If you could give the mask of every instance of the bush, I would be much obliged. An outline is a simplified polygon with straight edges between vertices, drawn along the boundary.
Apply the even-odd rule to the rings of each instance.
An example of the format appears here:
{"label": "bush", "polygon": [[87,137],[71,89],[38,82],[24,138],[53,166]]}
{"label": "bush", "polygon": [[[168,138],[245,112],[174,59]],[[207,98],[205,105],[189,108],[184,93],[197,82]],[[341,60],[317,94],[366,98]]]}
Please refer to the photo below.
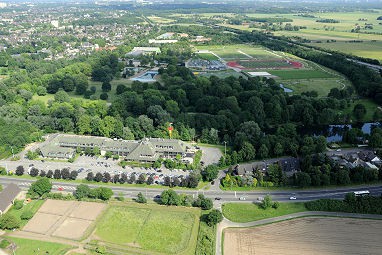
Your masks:
{"label": "bush", "polygon": [[11,230],[20,227],[21,223],[20,219],[15,216],[12,214],[6,213],[8,214],[4,214],[0,219],[0,228],[3,229],[7,229]]}
{"label": "bush", "polygon": [[221,222],[223,220],[223,216],[221,212],[218,210],[214,209],[207,215],[206,220],[206,221],[209,226],[217,225],[216,224]]}
{"label": "bush", "polygon": [[141,192],[139,192],[136,200],[138,203],[147,203],[147,199],[145,198]]}
{"label": "bush", "polygon": [[263,200],[261,204],[260,205],[261,208],[263,209],[267,209],[271,207],[273,203],[272,204],[272,200],[270,196],[271,195],[266,195]]}
{"label": "bush", "polygon": [[0,242],[0,248],[5,249],[6,248],[11,244],[8,240],[4,239]]}
{"label": "bush", "polygon": [[19,165],[16,169],[15,174],[19,176],[23,175],[24,173],[24,167],[21,165]]}
{"label": "bush", "polygon": [[277,201],[273,203],[272,208],[277,209],[278,209],[280,205],[281,204]]}
{"label": "bush", "polygon": [[20,210],[23,206],[23,201],[21,200],[15,200],[13,206],[16,210]]}
{"label": "bush", "polygon": [[7,175],[7,172],[5,168],[4,167],[0,167],[0,175]]}
{"label": "bush", "polygon": [[21,219],[24,220],[28,220],[32,218],[33,216],[33,212],[29,210],[25,210],[20,216]]}
{"label": "bush", "polygon": [[108,98],[108,94],[106,93],[101,93],[100,95],[100,99],[103,100],[107,100]]}

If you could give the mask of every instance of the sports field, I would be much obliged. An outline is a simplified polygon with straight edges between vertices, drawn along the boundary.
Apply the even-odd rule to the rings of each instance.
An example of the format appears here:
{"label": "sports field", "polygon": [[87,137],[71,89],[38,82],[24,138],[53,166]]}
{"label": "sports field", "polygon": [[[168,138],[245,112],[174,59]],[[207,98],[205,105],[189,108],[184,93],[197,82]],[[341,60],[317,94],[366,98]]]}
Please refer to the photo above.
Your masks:
{"label": "sports field", "polygon": [[337,218],[326,218],[311,217],[307,218],[302,218],[251,228],[232,228],[224,230],[224,254],[236,254],[240,255],[261,254],[276,255],[280,254],[287,255],[303,254],[318,255],[336,255],[345,254],[349,255],[370,254],[380,254],[382,249],[382,244],[380,241],[380,233],[382,233],[382,221],[361,219]]}
{"label": "sports field", "polygon": [[95,236],[99,241],[104,242],[106,246],[120,245],[117,247],[124,247],[130,252],[142,250],[151,251],[155,253],[172,254],[194,254],[197,240],[200,212],[199,210],[191,208],[178,208],[166,207],[155,205],[143,205],[132,204],[123,206],[110,206],[107,211],[97,224]]}

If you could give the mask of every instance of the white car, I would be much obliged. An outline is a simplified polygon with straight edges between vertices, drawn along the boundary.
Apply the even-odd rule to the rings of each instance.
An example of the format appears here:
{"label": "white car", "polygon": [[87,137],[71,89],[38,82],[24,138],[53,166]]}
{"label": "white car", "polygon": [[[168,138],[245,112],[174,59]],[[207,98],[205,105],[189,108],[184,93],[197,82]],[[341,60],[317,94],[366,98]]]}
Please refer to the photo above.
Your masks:
{"label": "white car", "polygon": [[295,200],[298,199],[294,196],[292,196],[288,199],[291,200]]}
{"label": "white car", "polygon": [[246,198],[244,197],[240,197],[239,200],[246,200]]}

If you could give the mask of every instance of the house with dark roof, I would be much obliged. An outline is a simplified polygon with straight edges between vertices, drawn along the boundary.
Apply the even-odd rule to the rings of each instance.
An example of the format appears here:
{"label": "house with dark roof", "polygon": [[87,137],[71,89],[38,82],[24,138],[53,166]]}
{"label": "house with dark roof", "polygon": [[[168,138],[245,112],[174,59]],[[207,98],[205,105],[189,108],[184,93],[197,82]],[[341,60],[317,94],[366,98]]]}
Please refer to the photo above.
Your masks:
{"label": "house with dark roof", "polygon": [[6,213],[13,204],[15,199],[16,199],[19,197],[21,190],[16,184],[12,183],[11,182],[0,194],[0,215]]}
{"label": "house with dark roof", "polygon": [[283,172],[285,173],[287,177],[289,177],[298,172],[299,170],[300,172],[300,163],[299,159],[291,157],[289,158],[285,158],[278,161],[278,164],[282,171]]}

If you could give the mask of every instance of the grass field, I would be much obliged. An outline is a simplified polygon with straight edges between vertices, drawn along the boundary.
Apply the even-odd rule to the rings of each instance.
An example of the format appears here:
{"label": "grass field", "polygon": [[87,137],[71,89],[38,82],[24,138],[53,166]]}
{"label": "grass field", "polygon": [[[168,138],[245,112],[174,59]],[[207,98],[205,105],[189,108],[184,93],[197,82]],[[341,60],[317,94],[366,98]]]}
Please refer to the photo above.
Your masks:
{"label": "grass field", "polygon": [[214,55],[210,53],[198,53],[197,56],[202,59],[207,60],[218,60],[219,58]]}
{"label": "grass field", "polygon": [[196,209],[184,208],[165,207],[157,205],[140,205],[132,203],[124,206],[111,206],[97,224],[96,234],[101,240],[112,244],[123,245],[135,248],[168,254],[194,254],[197,240],[200,211]]}
{"label": "grass field", "polygon": [[162,17],[156,16],[148,16],[147,18],[151,21],[155,23],[159,23],[163,24],[170,23],[174,22],[175,20]]}
{"label": "grass field", "polygon": [[245,44],[235,44],[233,45],[223,45],[225,46],[217,45],[201,46],[197,46],[197,50],[208,50],[215,53],[220,57],[226,60],[239,59],[249,59],[253,58],[258,59],[271,59],[279,58],[281,57],[265,49],[260,46]]}
{"label": "grass field", "polygon": [[17,247],[14,254],[21,255],[34,255],[41,254],[58,255],[62,255],[66,254],[67,251],[72,248],[71,246],[62,244],[33,240],[10,237],[6,238],[13,242],[17,245]]}
{"label": "grass field", "polygon": [[237,63],[247,69],[254,69],[265,68],[263,69],[270,68],[270,69],[277,68],[291,68],[291,65],[286,62],[287,61],[283,61],[276,59],[275,60],[259,61],[238,61]]}
{"label": "grass field", "polygon": [[352,43],[346,42],[338,42],[328,43],[324,42],[322,43],[310,43],[310,45],[320,47],[326,49],[333,50],[350,54],[367,58],[371,58],[376,59],[380,61],[382,61],[382,41],[375,41],[373,42]]}
{"label": "grass field", "polygon": [[324,72],[320,70],[269,70],[269,72],[273,75],[277,76],[282,79],[288,80],[293,79],[308,79],[327,78],[333,78],[333,75],[326,72]]}
{"label": "grass field", "polygon": [[[115,99],[116,95],[116,87],[120,84],[127,86],[125,87],[130,87],[132,83],[133,82],[127,79],[122,78],[120,79],[115,79],[110,82],[111,86],[112,86],[111,91],[107,92],[108,96],[107,102],[111,102]],[[93,85],[96,89],[96,91],[94,95],[96,99],[99,99],[102,92],[102,83],[89,80],[89,90]],[[48,94],[43,96],[33,95],[32,99],[42,101],[46,104],[48,104],[49,100],[55,101],[54,100],[54,95],[52,94]],[[77,95],[73,90],[72,92],[68,92],[68,96],[69,94],[71,98],[76,98],[84,100],[90,100],[84,98],[83,95]]]}
{"label": "grass field", "polygon": [[[282,82],[285,87],[293,90],[293,94],[300,94],[304,92],[312,91],[316,91],[317,92],[319,97],[326,97],[331,89],[334,88],[342,89],[343,85],[337,81],[339,80],[337,79],[305,79],[300,80],[286,80]],[[348,85],[350,84],[345,84]]]}
{"label": "grass field", "polygon": [[[345,114],[349,114],[352,116],[353,116],[353,112],[352,114],[355,105],[361,103],[359,104],[363,104],[366,108],[366,114],[363,120],[365,122],[373,122],[373,118],[374,112],[378,109],[378,105],[374,102],[369,99],[357,99],[359,100],[354,100],[350,105],[350,106],[345,109],[342,113]],[[354,116],[353,119],[354,120],[355,120]]]}
{"label": "grass field", "polygon": [[[215,254],[216,231],[216,226],[212,226],[212,227],[208,226],[206,222],[202,221],[200,221],[197,245],[195,255],[211,255]],[[210,211],[202,211],[202,217],[207,215]]]}
{"label": "grass field", "polygon": [[305,207],[304,203],[281,203],[278,209],[269,208],[265,210],[260,208],[258,204],[250,203],[227,203],[222,205],[222,210],[225,217],[231,221],[236,222],[247,222],[269,218],[275,217],[298,212],[307,211]]}
{"label": "grass field", "polygon": [[[21,214],[25,211],[30,211],[34,214],[35,214],[45,201],[43,200],[32,200],[31,202],[23,206],[21,209],[17,210],[12,207],[11,208],[8,212],[10,214],[12,214],[18,218],[20,218]],[[21,227],[25,225],[28,221],[29,220],[21,220]]]}

